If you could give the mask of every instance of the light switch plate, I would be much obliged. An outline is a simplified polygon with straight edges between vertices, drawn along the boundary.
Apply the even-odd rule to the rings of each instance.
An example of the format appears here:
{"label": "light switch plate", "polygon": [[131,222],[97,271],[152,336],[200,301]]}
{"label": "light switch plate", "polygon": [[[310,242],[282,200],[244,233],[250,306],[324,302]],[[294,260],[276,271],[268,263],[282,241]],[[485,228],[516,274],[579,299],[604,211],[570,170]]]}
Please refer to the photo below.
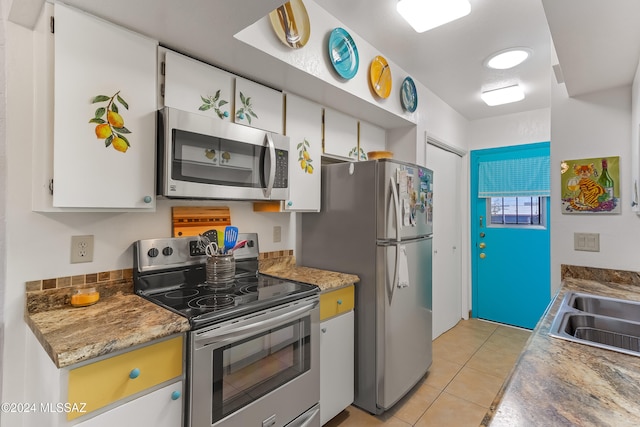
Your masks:
{"label": "light switch plate", "polygon": [[574,233],[574,250],[583,251],[600,252],[599,243],[599,233]]}

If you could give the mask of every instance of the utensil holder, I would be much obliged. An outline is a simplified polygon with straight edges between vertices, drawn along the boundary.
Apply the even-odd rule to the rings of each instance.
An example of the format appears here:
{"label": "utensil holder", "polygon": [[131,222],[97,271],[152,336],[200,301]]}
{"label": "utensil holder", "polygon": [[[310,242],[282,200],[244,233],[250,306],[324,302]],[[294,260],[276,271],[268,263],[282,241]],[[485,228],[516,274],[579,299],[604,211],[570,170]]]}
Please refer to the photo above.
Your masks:
{"label": "utensil holder", "polygon": [[215,287],[226,288],[234,281],[235,273],[235,260],[232,254],[226,254],[222,255],[216,255],[208,257],[206,265],[206,284]]}

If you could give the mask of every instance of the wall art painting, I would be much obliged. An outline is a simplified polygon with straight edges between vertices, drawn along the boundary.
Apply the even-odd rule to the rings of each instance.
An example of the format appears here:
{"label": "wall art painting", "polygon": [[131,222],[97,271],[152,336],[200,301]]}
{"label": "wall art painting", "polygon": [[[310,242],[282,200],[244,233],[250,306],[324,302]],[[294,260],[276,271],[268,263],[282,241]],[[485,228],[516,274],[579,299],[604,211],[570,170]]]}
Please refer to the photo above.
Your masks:
{"label": "wall art painting", "polygon": [[561,198],[562,212],[566,214],[584,214],[621,213],[619,157],[615,156],[561,161]]}

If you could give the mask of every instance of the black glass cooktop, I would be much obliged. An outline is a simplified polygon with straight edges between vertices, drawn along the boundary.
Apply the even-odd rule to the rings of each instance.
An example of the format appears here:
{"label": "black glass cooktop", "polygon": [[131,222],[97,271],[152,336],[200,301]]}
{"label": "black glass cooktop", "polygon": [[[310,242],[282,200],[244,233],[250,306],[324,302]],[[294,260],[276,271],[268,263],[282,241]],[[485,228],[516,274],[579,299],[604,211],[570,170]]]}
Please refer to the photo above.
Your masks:
{"label": "black glass cooktop", "polygon": [[[160,289],[155,291],[149,289],[144,292],[139,292],[142,296],[175,312],[188,318],[193,328],[204,326],[219,321],[242,315],[304,297],[318,292],[318,288],[312,285],[284,280],[264,275],[236,278],[233,282],[223,285],[210,285],[205,282],[194,283],[183,283],[168,287],[151,286],[152,289]],[[162,277],[158,276],[153,280],[164,281]]]}

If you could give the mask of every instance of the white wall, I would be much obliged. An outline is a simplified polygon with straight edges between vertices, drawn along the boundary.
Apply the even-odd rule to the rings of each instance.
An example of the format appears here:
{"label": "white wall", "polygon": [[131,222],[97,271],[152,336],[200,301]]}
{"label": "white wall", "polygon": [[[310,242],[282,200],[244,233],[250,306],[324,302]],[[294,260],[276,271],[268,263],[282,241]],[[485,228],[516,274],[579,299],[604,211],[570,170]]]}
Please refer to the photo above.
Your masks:
{"label": "white wall", "polygon": [[468,135],[469,133],[469,150],[474,150],[526,144],[532,143],[549,141],[551,133],[551,112],[549,108],[545,108],[525,112],[472,121],[469,124]]}
{"label": "white wall", "polygon": [[[8,10],[8,6],[5,0],[0,1],[0,278],[5,277],[6,244],[5,211],[6,204],[5,200],[6,188],[6,154],[5,134],[6,126],[6,64],[4,59],[6,50],[5,22],[6,10]],[[0,279],[0,384],[2,384],[4,361],[1,356],[4,350],[4,286],[2,280]],[[2,390],[0,387],[0,401],[2,401]]]}
{"label": "white wall", "polygon": [[[551,187],[552,204],[551,219],[551,253],[552,291],[560,285],[560,264],[567,264],[636,271],[640,271],[640,260],[637,249],[640,236],[640,217],[631,211],[630,201],[632,176],[631,165],[639,159],[631,156],[631,87],[622,87],[573,98],[568,97],[563,85],[553,85],[551,129],[551,162],[552,166]],[[562,160],[599,157],[620,156],[621,214],[581,215],[562,214],[560,210],[560,179],[559,166]],[[575,232],[600,233],[600,252],[574,251],[573,246],[573,236]]]}

